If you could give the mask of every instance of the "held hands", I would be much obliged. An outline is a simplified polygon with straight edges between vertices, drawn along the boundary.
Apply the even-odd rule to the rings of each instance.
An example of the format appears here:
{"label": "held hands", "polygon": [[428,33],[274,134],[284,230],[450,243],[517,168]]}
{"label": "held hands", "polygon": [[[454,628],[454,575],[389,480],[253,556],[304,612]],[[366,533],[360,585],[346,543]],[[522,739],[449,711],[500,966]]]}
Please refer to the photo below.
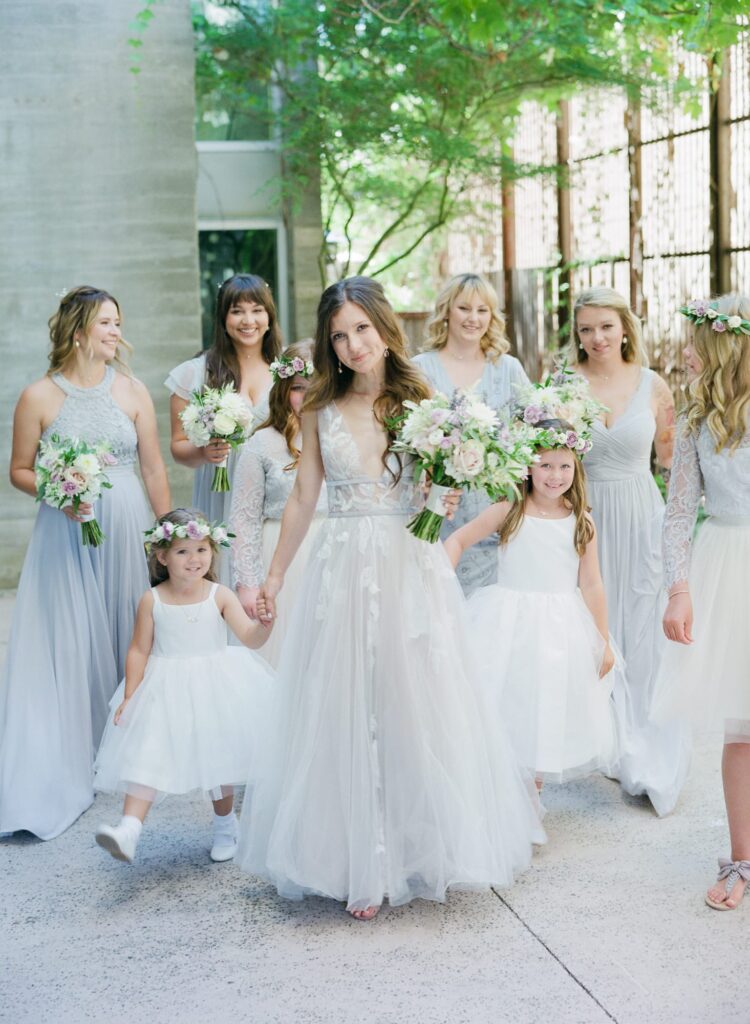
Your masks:
{"label": "held hands", "polygon": [[663,630],[667,638],[675,642],[688,645],[693,642],[692,630],[693,624],[693,613],[692,602],[689,592],[682,591],[670,597],[663,619]]}
{"label": "held hands", "polygon": [[214,438],[202,449],[206,463],[220,464],[227,458],[231,450],[231,446],[218,438]]}
{"label": "held hands", "polygon": [[276,618],[276,598],[281,589],[283,579],[269,574],[260,590],[256,604],[258,616],[261,622],[266,626]]}
{"label": "held hands", "polygon": [[603,653],[599,671],[599,678],[602,679],[611,671],[615,664],[615,656],[610,644],[607,642]]}
{"label": "held hands", "polygon": [[259,617],[258,604],[258,600],[261,590],[259,586],[250,586],[238,585],[236,592],[242,606],[247,616],[253,621],[257,621]]}

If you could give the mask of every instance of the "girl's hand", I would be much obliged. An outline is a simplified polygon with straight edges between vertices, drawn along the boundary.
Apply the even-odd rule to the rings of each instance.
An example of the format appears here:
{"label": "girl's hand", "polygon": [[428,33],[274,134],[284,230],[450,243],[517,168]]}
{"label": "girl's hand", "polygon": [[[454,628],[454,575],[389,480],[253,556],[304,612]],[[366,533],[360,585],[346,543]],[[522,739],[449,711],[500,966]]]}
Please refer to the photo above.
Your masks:
{"label": "girl's hand", "polygon": [[214,438],[202,449],[206,463],[218,464],[222,463],[228,456],[231,450],[231,446],[218,438]]}
{"label": "girl's hand", "polygon": [[607,642],[603,653],[599,671],[599,679],[603,678],[611,671],[615,664],[615,655],[608,641]]}
{"label": "girl's hand", "polygon": [[125,710],[130,698],[126,697],[119,706],[116,710],[114,714],[114,724],[119,726],[120,719]]}
{"label": "girl's hand", "polygon": [[258,604],[258,598],[260,594],[261,588],[257,586],[250,587],[242,585],[238,585],[236,589],[237,595],[244,610],[248,617],[253,621],[257,621],[259,617]]}
{"label": "girl's hand", "polygon": [[693,620],[693,614],[692,601],[689,593],[682,592],[670,597],[663,619],[663,630],[667,638],[673,641],[687,645],[693,642],[692,632]]}
{"label": "girl's hand", "polygon": [[260,621],[266,624],[276,618],[276,598],[281,589],[283,582],[283,577],[269,575],[264,582],[260,590],[257,601]]}
{"label": "girl's hand", "polygon": [[79,523],[83,521],[83,517],[91,515],[93,512],[93,505],[89,503],[81,502],[76,513],[71,505],[62,509],[65,515],[71,520]]}

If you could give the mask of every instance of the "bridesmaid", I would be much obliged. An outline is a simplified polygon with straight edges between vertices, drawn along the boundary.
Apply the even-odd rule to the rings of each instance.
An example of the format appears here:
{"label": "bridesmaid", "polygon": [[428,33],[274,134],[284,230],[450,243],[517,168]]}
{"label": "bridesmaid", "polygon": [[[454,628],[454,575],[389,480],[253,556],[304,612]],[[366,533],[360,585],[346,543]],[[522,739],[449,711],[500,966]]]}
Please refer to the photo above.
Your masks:
{"label": "bridesmaid", "polygon": [[[255,425],[268,415],[268,393],[272,383],[270,365],[279,354],[282,345],[274,301],[269,287],[259,276],[248,274],[236,274],[222,283],[217,296],[212,348],[173,368],[164,383],[171,393],[171,453],[178,463],[195,469],[192,506],[202,511],[209,521],[226,522],[229,517],[232,492],[212,492],[211,487],[215,467],[228,457],[228,472],[231,488],[240,449],[232,449],[217,439],[204,448],[196,448],[187,440],[179,416],[194,391],[233,383],[237,391],[253,409]],[[231,587],[231,557],[223,548],[217,566],[220,582]]]}
{"label": "bridesmaid", "polygon": [[[34,465],[39,443],[55,434],[109,444],[118,464],[106,470],[111,484],[94,506],[81,505],[81,515],[93,510],[106,538],[100,547],[82,546],[80,516],[41,504],[20,577],[0,698],[0,832],[27,830],[45,840],[59,835],[93,802],[92,762],[108,712],[108,702],[122,677],[137,605],[149,583],[142,537],[153,516],[161,516],[171,505],[165,467],[160,452],[153,403],[144,385],[132,377],[121,359],[123,342],[118,302],[104,290],[84,286],[70,290],[49,322],[51,342],[49,373],[22,392],[15,411],[10,475],[13,486],[33,497],[36,493]],[[153,511],[149,509],[134,470],[137,459]]]}
{"label": "bridesmaid", "polygon": [[[455,276],[446,283],[437,298],[435,311],[428,324],[425,350],[413,359],[436,390],[451,395],[455,389],[474,388],[484,402],[497,411],[512,398],[512,384],[529,382],[519,361],[509,354],[509,343],[505,334],[505,323],[499,310],[497,294],[491,284],[479,275],[467,273]],[[457,574],[464,592],[468,597],[475,589],[497,582],[497,535],[492,535],[465,552],[458,565]],[[443,539],[481,513],[491,503],[486,496],[477,492],[465,492],[453,521],[446,521],[443,531]]]}
{"label": "bridesmaid", "polygon": [[[269,416],[244,447],[236,466],[229,528],[236,535],[232,545],[233,555],[234,583],[243,608],[252,619],[257,619],[257,599],[279,537],[281,518],[295,482],[301,451],[301,412],[312,374],[312,342],[301,342],[288,347],[272,366],[274,382],[269,395]],[[301,583],[313,539],[325,517],[326,493],[323,485],[311,526],[286,576],[284,593],[277,602],[277,614],[274,629],[262,647],[261,654],[275,669],[278,665],[289,615],[291,601]]]}
{"label": "bridesmaid", "polygon": [[674,402],[668,385],[648,367],[640,323],[621,294],[609,288],[599,287],[584,291],[575,302],[572,349],[575,370],[588,380],[593,395],[609,409],[594,425],[592,451],[584,458],[593,517],[597,528],[601,568],[607,596],[610,629],[624,656],[633,705],[624,707],[624,694],[615,694],[627,719],[631,750],[621,760],[617,774],[624,789],[632,795],[647,794],[659,816],[673,810],[688,769],[689,745],[686,731],[676,725],[660,727],[647,724],[654,683],[665,644],[659,623],[664,609],[661,537],[664,503],[651,473],[652,448],[665,476],[671,466],[674,431]]}

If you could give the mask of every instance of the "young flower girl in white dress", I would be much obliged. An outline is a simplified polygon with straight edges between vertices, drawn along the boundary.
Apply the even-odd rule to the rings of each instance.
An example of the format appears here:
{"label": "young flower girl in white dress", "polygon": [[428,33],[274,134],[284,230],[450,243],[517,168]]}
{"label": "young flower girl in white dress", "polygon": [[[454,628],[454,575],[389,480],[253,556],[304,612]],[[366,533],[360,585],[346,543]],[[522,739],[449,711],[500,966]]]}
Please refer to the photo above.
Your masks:
{"label": "young flower girl in white dress", "polygon": [[230,860],[236,848],[237,820],[233,811],[233,784],[244,783],[255,730],[260,727],[258,708],[268,694],[271,676],[263,660],[240,647],[226,646],[226,626],[248,647],[260,647],[268,635],[268,627],[248,619],[234,593],[215,582],[214,564],[218,547],[229,544],[225,528],[207,523],[198,511],[179,509],[165,514],[148,534],[150,577],[158,583],[145,593],[138,608],[133,638],[126,659],[126,675],[110,705],[115,710],[108,721],[95,765],[95,790],[126,793],[122,821],[116,826],[100,825],[95,841],[116,858],[131,864],[144,820],[155,799],[165,794],[203,790],[212,796],[214,810],[214,835],[211,858],[216,861]]}
{"label": "young flower girl in white dress", "polygon": [[482,659],[485,682],[498,703],[521,765],[535,774],[539,788],[544,781],[559,782],[597,770],[607,770],[616,760],[619,744],[615,709],[610,697],[615,656],[608,637],[606,599],[598,563],[594,525],[587,508],[584,470],[576,450],[587,438],[585,422],[576,430],[560,419],[545,419],[526,429],[539,458],[522,487],[521,501],[496,503],[448,538],[444,544],[454,567],[465,549],[498,530],[498,583],[477,590],[469,600],[469,611]]}

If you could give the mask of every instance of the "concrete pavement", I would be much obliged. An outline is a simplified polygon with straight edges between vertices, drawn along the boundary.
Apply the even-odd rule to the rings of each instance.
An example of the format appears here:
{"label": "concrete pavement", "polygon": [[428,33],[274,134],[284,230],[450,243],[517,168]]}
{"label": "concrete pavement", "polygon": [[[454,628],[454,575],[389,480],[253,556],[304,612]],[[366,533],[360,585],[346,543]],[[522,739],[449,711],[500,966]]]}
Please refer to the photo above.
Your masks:
{"label": "concrete pavement", "polygon": [[[420,902],[393,911],[386,907],[372,924],[352,921],[337,904],[315,898],[299,904],[282,901],[267,884],[209,860],[210,805],[198,799],[168,799],[148,820],[133,868],[112,860],[93,843],[93,831],[100,820],[117,821],[120,801],[102,797],[59,839],[44,844],[25,834],[0,841],[0,993],[0,1020],[32,1024],[102,1021],[124,1024],[219,1021],[265,1024],[505,1024],[746,1024],[750,1023],[749,902],[732,913],[717,913],[703,906],[702,893],[713,876],[716,856],[728,851],[718,766],[719,740],[700,745],[677,813],[659,821],[645,803],[622,796],[616,784],[599,777],[545,791],[549,844],[537,853],[532,867],[509,892],[452,895],[445,905]],[[5,640],[13,595],[0,594],[0,639]]]}

